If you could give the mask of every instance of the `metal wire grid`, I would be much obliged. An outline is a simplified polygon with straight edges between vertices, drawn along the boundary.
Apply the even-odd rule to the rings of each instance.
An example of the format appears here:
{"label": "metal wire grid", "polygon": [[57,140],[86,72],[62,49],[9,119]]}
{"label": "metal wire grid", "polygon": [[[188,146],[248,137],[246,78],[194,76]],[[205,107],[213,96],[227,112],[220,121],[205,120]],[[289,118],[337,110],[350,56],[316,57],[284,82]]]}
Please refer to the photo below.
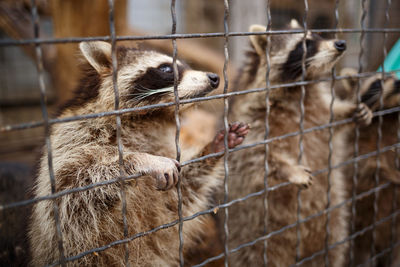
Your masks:
{"label": "metal wire grid", "polygon": [[[357,232],[354,231],[354,220],[352,220],[352,231],[348,237],[336,243],[328,245],[329,227],[326,223],[327,236],[324,249],[306,258],[300,259],[297,252],[296,266],[301,265],[320,255],[325,254],[325,262],[328,267],[327,251],[349,241],[352,248],[354,239],[366,232],[373,230],[373,241],[371,245],[371,258],[364,265],[374,262],[378,258],[386,254],[392,254],[394,248],[400,245],[400,241],[395,241],[396,229],[396,219],[400,211],[396,206],[395,195],[393,203],[392,214],[377,221],[376,214],[378,209],[377,200],[380,191],[391,186],[390,182],[379,185],[379,179],[378,172],[374,173],[376,186],[372,189],[357,195],[354,189],[351,198],[331,207],[329,185],[327,193],[328,203],[326,209],[305,218],[300,218],[300,202],[298,210],[298,221],[273,232],[267,232],[267,193],[291,184],[288,181],[269,188],[267,179],[268,169],[268,143],[299,135],[301,137],[308,132],[324,130],[329,127],[331,138],[335,127],[352,122],[351,118],[338,121],[334,121],[332,107],[335,96],[333,89],[335,81],[347,78],[350,76],[336,76],[333,69],[331,78],[309,81],[304,81],[305,73],[305,52],[302,59],[302,81],[292,83],[269,86],[269,68],[266,75],[267,84],[265,88],[254,88],[249,90],[237,92],[227,92],[228,87],[227,66],[229,59],[228,51],[229,37],[236,36],[246,36],[256,33],[242,32],[229,32],[228,28],[229,8],[229,0],[224,0],[225,13],[224,18],[224,33],[192,34],[176,34],[176,23],[175,0],[171,0],[172,35],[147,36],[143,37],[131,36],[117,37],[115,33],[114,20],[114,0],[108,0],[109,12],[110,36],[78,38],[40,39],[39,32],[39,19],[35,0],[31,0],[32,6],[32,19],[34,27],[35,38],[31,40],[5,41],[0,41],[0,46],[34,44],[36,49],[38,76],[41,95],[41,102],[43,121],[1,126],[0,132],[6,132],[44,126],[45,130],[51,192],[48,196],[0,205],[0,211],[7,209],[30,205],[43,200],[53,200],[53,207],[56,226],[60,259],[49,266],[62,265],[81,258],[92,253],[103,251],[113,246],[120,245],[125,245],[125,263],[129,266],[129,257],[128,242],[163,229],[179,224],[179,235],[180,245],[179,250],[180,266],[184,266],[182,229],[185,221],[190,221],[200,216],[213,213],[216,208],[225,210],[226,219],[228,219],[228,207],[240,202],[248,200],[254,197],[264,195],[265,219],[264,235],[250,242],[242,244],[235,248],[229,248],[226,241],[229,237],[229,233],[226,220],[224,226],[225,238],[224,252],[214,257],[207,259],[197,266],[203,266],[215,260],[225,257],[225,266],[228,266],[228,255],[258,242],[264,241],[264,266],[268,264],[266,252],[268,239],[291,228],[299,229],[299,225],[319,216],[327,215],[329,221],[329,213],[333,210],[352,203],[352,216],[355,216],[355,201],[370,195],[374,195],[374,217],[371,225]],[[268,108],[265,116],[266,124],[265,140],[251,144],[243,145],[228,150],[227,133],[224,137],[225,152],[214,153],[195,159],[180,163],[184,166],[212,157],[224,155],[224,167],[225,171],[224,188],[225,203],[186,217],[182,217],[182,201],[180,189],[180,183],[178,183],[178,219],[159,226],[150,230],[129,236],[126,220],[126,204],[124,190],[124,183],[129,180],[136,179],[141,175],[127,176],[124,172],[122,159],[123,155],[120,132],[121,123],[120,116],[125,113],[170,106],[175,105],[176,139],[177,160],[180,160],[179,134],[180,130],[179,105],[183,104],[224,98],[224,125],[226,133],[229,127],[227,117],[229,109],[228,98],[232,96],[265,91],[267,104],[270,91],[278,88],[300,86],[302,90],[302,98],[300,103],[302,119],[304,116],[304,86],[323,81],[331,81],[332,102],[330,107],[331,117],[328,124],[305,129],[301,119],[299,131],[268,139],[269,128],[268,121]],[[46,44],[66,43],[96,40],[111,41],[112,47],[112,58],[115,105],[115,111],[70,117],[61,119],[49,119],[46,107],[46,90],[43,78],[44,74],[41,45]],[[117,141],[119,154],[120,176],[113,179],[70,190],[56,192],[49,130],[51,125],[58,123],[96,118],[105,116],[115,116],[117,128]],[[173,44],[174,91],[175,98],[174,102],[146,106],[141,108],[119,109],[119,94],[116,82],[117,76],[116,68],[117,64],[115,50],[116,42],[122,40],[147,40],[149,39],[171,39]],[[57,204],[55,200],[63,195],[90,190],[96,187],[108,185],[114,183],[119,183],[121,187],[122,205],[122,213],[124,224],[124,239],[118,240],[104,246],[92,249],[71,257],[65,258],[64,253]],[[177,70],[176,59],[178,54],[176,39],[191,38],[213,38],[216,37],[225,37],[224,52],[225,58],[224,71],[224,94],[186,100],[180,100],[177,94]],[[264,189],[250,194],[244,197],[227,202],[228,191],[227,182],[229,178],[228,167],[228,154],[239,150],[246,149],[261,145],[265,145],[265,170]],[[361,29],[337,29],[338,19],[338,0],[335,9],[336,29],[309,30],[318,33],[361,33],[359,63],[359,74],[352,76],[358,78],[357,95],[358,102],[360,102],[360,78],[372,76],[377,72],[362,72],[363,41],[365,33],[383,33],[385,45],[388,33],[400,33],[400,28],[386,29],[389,18],[388,12],[392,1],[388,0],[385,12],[385,28],[365,29],[365,18],[367,13],[365,0],[362,1]],[[379,154],[394,149],[399,152],[400,143],[381,148],[382,127],[382,116],[398,112],[400,122],[400,106],[372,113],[379,118],[377,150],[360,156],[358,150],[359,128],[355,129],[355,153],[353,158],[332,167],[330,159],[327,168],[314,171],[313,175],[328,172],[328,181],[330,172],[334,169],[353,164],[355,171],[353,179],[354,188],[357,184],[357,175],[358,161],[377,155],[377,166],[379,167]],[[390,220],[392,221],[392,233],[391,246],[377,254],[374,249],[375,233],[375,227]],[[307,29],[306,19],[308,10],[308,4],[305,0],[304,30],[294,30],[272,31],[269,1],[267,3],[267,31],[259,34],[267,34],[267,38],[274,34],[285,34],[304,33],[303,42],[304,49]],[[303,148],[301,140],[300,145],[299,161],[301,161]],[[330,138],[329,145],[329,159],[332,153],[332,144]],[[350,248],[350,261],[353,266],[354,256]],[[383,54],[386,58],[387,52],[384,45]],[[298,245],[301,237],[297,229]],[[381,73],[385,79],[385,69]],[[397,135],[400,141],[400,128]],[[381,94],[380,99],[381,106],[383,100]],[[269,56],[266,61],[269,67]],[[297,245],[296,252],[300,251]]]}
{"label": "metal wire grid", "polygon": [[[118,161],[119,165],[120,177],[118,177],[118,181],[120,185],[121,202],[122,208],[123,228],[124,238],[128,238],[128,230],[126,214],[126,203],[125,186],[125,182],[120,178],[126,176],[125,172],[123,160],[123,148],[121,140],[121,119],[119,115],[116,115],[116,138],[118,149]],[[114,109],[117,110],[119,109],[119,92],[117,82],[117,74],[118,76],[117,68],[116,43],[115,36],[116,38],[114,19],[114,4],[113,0],[108,0],[109,10],[109,23],[112,49],[111,53],[112,65],[112,75],[114,94]],[[125,256],[124,261],[126,266],[129,266],[129,252],[128,245],[127,242],[124,246],[125,252]]]}
{"label": "metal wire grid", "polygon": [[[329,151],[328,158],[328,170],[327,179],[328,183],[327,192],[327,201],[326,208],[329,209],[331,202],[331,181],[332,163],[333,147],[332,142],[333,140],[334,128],[330,127],[329,130],[329,134],[328,147]],[[332,81],[330,86],[332,99],[329,107],[330,113],[330,117],[329,121],[331,124],[334,120],[334,116],[333,107],[335,100],[335,92],[334,88],[336,79],[336,70],[334,66],[332,72]],[[325,243],[325,265],[328,266],[330,265],[328,254],[329,248],[330,226],[329,228],[330,218],[330,214],[328,211],[327,218],[325,228],[326,232]],[[336,29],[338,25],[339,21],[339,11],[338,13],[339,0],[336,0],[334,13],[335,15],[335,23],[334,28]],[[335,32],[335,38],[337,38],[337,34]]]}
{"label": "metal wire grid", "polygon": [[[379,185],[380,177],[379,178],[380,160],[380,150],[382,139],[382,133],[383,117],[379,115],[378,120],[377,134],[376,149],[378,152],[376,159],[376,169],[374,175],[375,188]],[[379,193],[378,191],[374,193],[373,214],[373,223],[371,249],[371,258],[374,258],[376,253],[375,249],[376,233],[376,226],[375,224],[377,219],[378,207],[378,202]],[[389,9],[391,4],[391,0],[387,0],[386,5],[385,14],[385,18],[384,27],[386,27],[389,21]],[[386,47],[387,35],[385,32],[383,35],[383,58],[386,58],[387,54]],[[383,92],[381,92],[379,96],[379,109],[383,109]],[[383,68],[381,84],[382,88],[385,80],[385,71],[384,73],[385,67],[383,63],[381,68]],[[374,263],[374,261],[371,262]],[[390,257],[391,259],[391,254]]]}
{"label": "metal wire grid", "polygon": [[[175,140],[177,156],[176,157],[177,161],[180,161],[181,153],[179,142],[180,127],[179,108],[179,98],[177,89],[178,87],[178,69],[176,60],[177,56],[177,46],[176,39],[172,39],[173,49],[173,61],[174,83],[174,90],[175,104],[176,102],[175,109],[175,113],[176,131]],[[181,180],[179,180],[177,185],[178,199],[178,205],[179,227],[179,256],[180,266],[184,266],[183,249],[183,237],[182,232],[183,228],[182,211],[182,201],[181,184]],[[176,34],[176,17],[175,0],[171,0],[171,5],[172,27],[172,34]]]}
{"label": "metal wire grid", "polygon": [[[304,107],[305,93],[305,85],[300,85],[301,93],[299,105],[300,109],[299,133],[300,131],[299,140],[299,147],[298,164],[301,165],[304,151],[303,141],[304,135],[304,125],[305,111]],[[306,40],[308,32],[307,22],[308,8],[308,1],[304,0],[304,6],[303,25],[304,33],[303,31],[302,46],[303,52],[301,62],[301,81],[305,81],[306,73],[306,64],[305,60],[306,60],[307,51]],[[301,200],[301,195],[302,189],[298,187],[297,196],[297,214],[296,237],[296,251],[295,262],[298,262],[300,259],[300,250],[301,234],[300,230],[301,210],[302,205]],[[270,51],[265,51],[268,53]]]}
{"label": "metal wire grid", "polygon": [[[226,96],[224,99],[224,109],[223,118],[225,134],[224,135],[224,190],[224,203],[228,202],[228,187],[229,171],[228,160],[229,156],[228,137],[228,133],[229,125],[228,120],[229,104],[228,99]],[[228,34],[229,30],[228,26],[229,10],[229,4],[228,0],[224,0],[224,31],[225,35],[224,44],[224,57],[225,57],[223,70],[224,82],[224,86],[223,93],[226,95],[228,88],[228,83],[227,70],[229,58],[228,43],[229,43]],[[229,249],[228,245],[229,235],[228,221],[229,217],[228,209],[224,209],[224,245],[224,264],[226,267],[229,266]]]}
{"label": "metal wire grid", "polygon": [[[362,29],[360,39],[360,50],[358,60],[359,66],[358,73],[362,73],[362,62],[361,62],[363,54],[363,45],[362,45],[364,37],[364,27],[365,29],[364,23],[366,16],[365,1],[362,1],[362,8],[361,27]],[[356,160],[353,164],[353,179],[352,198],[355,199],[356,194],[356,190],[358,183],[357,175],[358,167],[358,163]],[[358,125],[356,125],[355,128],[354,151],[354,157],[357,157],[359,153],[359,138],[360,134]],[[356,206],[356,202],[353,200],[351,210],[351,232],[352,234],[355,230]],[[354,266],[354,238],[350,243],[350,264]],[[361,82],[359,78],[357,81],[356,94],[357,100],[357,104],[361,103],[361,97],[360,92]]]}
{"label": "metal wire grid", "polygon": [[[40,100],[45,129],[45,139],[48,157],[49,176],[51,187],[51,192],[53,195],[56,191],[54,172],[53,165],[52,153],[50,135],[50,126],[48,122],[48,114],[46,106],[46,87],[44,81],[43,61],[41,48],[39,44],[36,44],[35,47],[36,58],[38,74],[38,78],[40,90]],[[56,227],[58,246],[59,253],[61,266],[65,267],[65,259],[63,245],[62,233],[60,225],[59,210],[56,200],[53,200],[53,210]],[[35,38],[38,38],[39,34],[39,19],[35,0],[31,0],[32,6],[32,21],[34,26],[34,30],[33,28]]]}
{"label": "metal wire grid", "polygon": [[[265,104],[266,108],[265,113],[265,133],[264,140],[268,139],[270,130],[269,125],[269,118],[270,108],[269,104],[270,90],[269,91],[270,85],[270,57],[269,53],[271,45],[271,36],[267,34],[266,57],[266,64],[267,68],[266,75],[266,88],[268,88],[265,93]],[[264,176],[264,188],[265,192],[263,201],[264,215],[264,227],[263,231],[264,237],[268,232],[268,218],[269,220],[268,211],[268,190],[269,186],[268,182],[269,166],[268,161],[269,149],[268,142],[265,145],[265,150],[264,167],[265,171]],[[272,24],[270,8],[270,1],[267,1],[266,5],[267,11],[267,25],[266,29],[267,31],[271,30]],[[263,245],[264,246],[263,255],[263,265],[266,266],[268,265],[268,259],[267,255],[268,241],[266,238]]]}

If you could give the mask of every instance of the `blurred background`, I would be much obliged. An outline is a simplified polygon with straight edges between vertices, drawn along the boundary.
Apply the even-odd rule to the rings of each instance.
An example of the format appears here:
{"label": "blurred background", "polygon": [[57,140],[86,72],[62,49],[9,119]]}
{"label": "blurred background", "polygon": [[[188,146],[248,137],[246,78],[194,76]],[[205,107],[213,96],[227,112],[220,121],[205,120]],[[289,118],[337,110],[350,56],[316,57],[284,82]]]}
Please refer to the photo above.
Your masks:
{"label": "blurred background", "polygon": [[[42,120],[40,105],[40,93],[36,68],[34,45],[8,46],[0,46],[0,127],[22,123]],[[0,204],[4,204],[27,199],[35,172],[35,165],[38,159],[43,142],[44,128],[38,127],[30,129],[15,131],[0,131]],[[40,17],[40,39],[59,38],[105,36],[109,34],[108,7],[107,0],[36,0]],[[115,27],[118,36],[137,36],[170,34],[172,26],[170,1],[162,0],[115,0]],[[47,104],[51,115],[57,105],[70,98],[79,77],[77,43],[42,45],[45,74]],[[176,0],[177,33],[202,33],[223,32],[224,0]],[[0,266],[23,265],[28,253],[25,240],[26,216],[30,207],[23,209],[11,209],[0,212]],[[224,62],[224,38],[219,38],[178,39],[178,56],[194,68],[222,74]],[[33,25],[31,19],[31,0],[0,0],[0,41],[10,40],[33,39]],[[229,32],[247,31],[251,23],[266,24],[266,0],[230,0]],[[367,16],[365,22],[365,28],[400,28],[400,0],[393,0],[389,12],[390,22],[384,26],[386,1],[372,0],[366,2]],[[308,0],[307,26],[312,29],[332,29],[336,26],[335,10],[336,0]],[[294,17],[302,24],[304,15],[304,1],[292,0],[271,0],[272,29],[281,29]],[[365,34],[364,44],[363,71],[375,71],[383,60],[383,32]],[[338,27],[346,29],[359,29],[362,12],[361,1],[355,0],[339,1],[338,11]],[[247,36],[229,38],[229,77],[231,81],[243,60],[244,52],[249,46]],[[358,68],[358,59],[360,48],[360,33],[345,33],[337,36],[348,41],[348,50],[339,65]],[[151,40],[143,43],[143,46],[171,54],[172,48],[172,40]],[[215,120],[215,116],[207,115],[207,110],[218,114],[222,113],[221,101],[204,104],[205,115]],[[399,33],[389,33],[387,43],[388,52],[399,37]],[[138,42],[125,41],[123,45],[136,46]]]}

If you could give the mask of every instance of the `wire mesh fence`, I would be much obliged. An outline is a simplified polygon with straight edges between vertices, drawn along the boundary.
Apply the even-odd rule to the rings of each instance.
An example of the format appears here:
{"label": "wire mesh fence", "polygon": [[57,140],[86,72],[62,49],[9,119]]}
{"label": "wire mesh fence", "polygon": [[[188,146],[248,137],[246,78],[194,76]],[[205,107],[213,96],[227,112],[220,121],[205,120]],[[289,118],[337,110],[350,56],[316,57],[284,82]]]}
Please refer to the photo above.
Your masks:
{"label": "wire mesh fence", "polygon": [[[388,28],[391,0],[386,1],[384,28],[367,28],[365,20],[368,12],[366,0],[361,1],[362,14],[359,28],[339,29],[339,0],[335,0],[335,8],[332,12],[335,18],[334,29],[309,29],[307,24],[308,0],[304,1],[303,29],[279,30],[272,30],[273,22],[271,18],[270,1],[267,1],[267,13],[266,32],[233,32],[229,30],[230,4],[228,0],[224,0],[223,32],[177,34],[176,0],[172,0],[170,8],[172,21],[171,34],[163,35],[133,36],[117,36],[115,31],[114,0],[108,0],[110,36],[54,38],[45,39],[39,36],[39,18],[36,1],[31,0],[31,10],[34,38],[23,40],[0,40],[0,46],[12,46],[33,45],[35,49],[40,93],[40,101],[43,120],[16,124],[0,125],[0,133],[25,130],[44,126],[51,194],[49,195],[16,202],[0,204],[0,211],[30,206],[42,201],[52,201],[54,221],[56,225],[59,260],[48,266],[66,265],[89,255],[99,253],[115,246],[124,246],[125,252],[124,263],[129,266],[129,258],[134,257],[128,247],[128,243],[171,227],[178,226],[179,252],[179,266],[185,266],[183,229],[186,223],[207,214],[224,213],[223,229],[220,233],[224,246],[219,255],[203,259],[195,266],[205,266],[220,259],[224,260],[225,266],[230,266],[229,255],[259,243],[263,244],[263,266],[272,265],[267,254],[268,241],[291,229],[296,231],[296,255],[293,266],[307,266],[315,257],[324,256],[325,266],[331,265],[329,251],[343,244],[349,244],[347,265],[352,266],[359,262],[354,254],[355,239],[371,232],[370,253],[360,266],[374,265],[381,258],[387,258],[392,265],[396,257],[394,249],[400,245],[400,241],[397,237],[397,216],[400,212],[397,206],[397,186],[391,181],[382,182],[380,169],[382,164],[380,155],[394,151],[398,165],[400,141],[389,145],[382,141],[385,116],[393,114],[400,114],[400,104],[389,108],[384,106],[384,93],[379,94],[379,108],[373,112],[373,118],[378,120],[376,131],[377,137],[374,151],[360,153],[360,129],[358,125],[354,129],[354,140],[347,145],[354,146],[354,156],[335,165],[331,159],[335,148],[332,140],[338,127],[353,123],[353,117],[336,120],[334,114],[333,107],[336,100],[335,87],[339,81],[351,78],[357,79],[356,94],[357,104],[362,102],[361,86],[363,80],[380,73],[382,89],[387,76],[400,70],[387,70],[383,67],[381,71],[366,72],[363,64],[365,34],[383,35],[382,51],[377,51],[387,58],[387,34],[400,34],[400,28]],[[224,177],[223,188],[223,203],[213,205],[208,209],[197,212],[189,216],[183,216],[181,181],[177,184],[178,204],[176,219],[143,232],[133,233],[128,231],[127,220],[126,183],[142,176],[138,174],[126,175],[123,165],[124,152],[121,137],[121,115],[173,106],[176,129],[175,139],[176,157],[182,167],[191,165],[214,157],[223,156]],[[104,112],[58,118],[50,118],[46,106],[46,86],[44,81],[43,56],[44,45],[54,44],[77,43],[82,42],[109,41],[112,46],[112,58],[114,102],[114,110]],[[329,152],[328,164],[324,169],[312,170],[312,175],[326,174],[328,181],[326,195],[315,197],[327,199],[325,209],[305,217],[300,213],[303,207],[300,196],[303,189],[299,189],[297,195],[297,221],[272,232],[268,226],[269,213],[268,205],[274,205],[268,201],[268,195],[292,184],[288,182],[271,185],[268,178],[271,170],[268,160],[270,152],[269,144],[293,137],[299,137],[299,148],[298,163],[302,165],[304,149],[303,140],[304,135],[329,129],[329,141],[326,148]],[[116,129],[116,143],[118,150],[120,173],[118,177],[80,187],[64,190],[57,190],[53,162],[51,139],[51,126],[58,124],[95,119],[104,117],[115,117]],[[120,104],[121,99],[118,87],[118,65],[116,51],[118,42],[125,41],[162,40],[171,40],[173,47],[174,97],[175,101],[171,102],[121,109]],[[65,255],[57,199],[67,195],[91,190],[113,184],[120,185],[123,238],[72,256]],[[219,94],[189,99],[180,99],[178,95],[178,85],[179,81],[177,59],[179,55],[178,39],[198,39],[201,38],[224,38],[223,92]],[[224,143],[224,152],[213,153],[187,161],[181,161],[180,132],[181,128],[180,107],[185,104],[205,102],[222,98],[224,104],[222,124],[225,130]],[[307,48],[306,43],[309,32],[318,34],[327,33],[336,35],[354,33],[360,34],[360,44],[358,62],[358,73],[353,75],[338,75],[333,68],[330,77],[314,80],[307,80]],[[230,92],[231,82],[227,73],[230,58],[229,51],[230,41],[232,37],[265,35],[267,39],[266,56],[267,71],[265,87]],[[229,149],[228,141],[230,98],[261,92],[265,92],[265,134],[263,140]],[[265,147],[264,170],[264,188],[239,198],[230,200],[229,193],[230,166],[229,155],[238,151],[245,150],[251,152],[254,147]],[[275,84],[270,84],[270,36],[303,34],[302,42],[303,52],[301,63],[301,80],[294,82]],[[263,235],[233,248],[229,246],[230,233],[228,223],[230,215],[228,208],[246,201],[253,201],[257,197],[263,197],[264,223]],[[299,103],[300,117],[298,131],[289,132],[279,136],[269,136],[270,94],[279,89],[301,87],[301,95]],[[330,118],[328,123],[307,128],[304,123],[306,86],[317,84],[328,81],[332,97],[330,104]],[[301,233],[300,226],[320,216],[326,216],[325,230],[326,234],[325,238],[325,248],[302,258],[300,242],[304,237]],[[351,194],[340,204],[331,204],[331,171],[352,165],[353,170]],[[340,208],[347,208],[350,212],[350,226],[349,235],[344,239],[331,244],[329,238],[331,234],[330,224],[331,212]],[[363,160],[375,158],[376,166],[373,175],[374,186],[365,192],[356,191],[358,183],[358,170]],[[373,212],[372,223],[360,229],[356,227],[357,201],[373,196]],[[376,229],[387,222],[390,222],[390,246],[377,251],[375,244],[380,236]],[[390,213],[386,217],[378,216],[379,210],[385,208],[379,200],[383,190],[393,190],[392,203],[382,203],[390,206]]]}

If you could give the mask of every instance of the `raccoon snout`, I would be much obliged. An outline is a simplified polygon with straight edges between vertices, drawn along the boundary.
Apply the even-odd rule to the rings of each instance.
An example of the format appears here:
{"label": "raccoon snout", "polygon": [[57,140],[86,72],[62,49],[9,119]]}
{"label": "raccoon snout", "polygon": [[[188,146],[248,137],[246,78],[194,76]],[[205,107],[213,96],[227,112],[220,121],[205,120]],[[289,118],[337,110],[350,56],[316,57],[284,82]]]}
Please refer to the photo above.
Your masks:
{"label": "raccoon snout", "polygon": [[219,83],[219,76],[217,74],[211,73],[207,73],[207,76],[209,80],[209,82],[212,88],[214,88],[214,89],[218,87]]}
{"label": "raccoon snout", "polygon": [[344,40],[337,40],[339,41],[335,41],[334,46],[337,50],[337,51],[341,52],[345,51],[347,46],[346,45],[346,41]]}

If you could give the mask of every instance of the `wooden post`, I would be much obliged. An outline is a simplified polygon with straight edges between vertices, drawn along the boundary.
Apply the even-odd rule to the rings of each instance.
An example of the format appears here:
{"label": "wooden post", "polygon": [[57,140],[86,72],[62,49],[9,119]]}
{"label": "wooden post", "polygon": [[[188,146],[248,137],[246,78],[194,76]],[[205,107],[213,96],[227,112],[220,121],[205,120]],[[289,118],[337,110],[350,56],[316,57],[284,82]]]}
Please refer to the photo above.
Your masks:
{"label": "wooden post", "polygon": [[[242,0],[232,0],[230,8],[231,12],[230,17],[230,31],[243,31],[247,32],[251,24],[257,24],[266,25],[266,16],[267,12],[265,0],[244,1]],[[231,45],[230,50],[232,59],[236,64],[240,64],[244,59],[244,50],[248,49],[249,43],[249,39],[246,35],[245,37],[237,37],[231,38],[230,43]]]}
{"label": "wooden post", "polygon": [[[109,19],[109,8],[107,0],[53,0],[51,8],[52,12],[54,29],[54,37],[59,38],[104,36],[109,35],[110,30]],[[57,44],[57,62],[56,67],[57,77],[56,86],[58,93],[59,102],[63,102],[70,97],[79,77],[78,58],[77,52],[78,50],[78,44],[74,43],[72,44]],[[126,22],[126,0],[117,0],[115,3],[115,12],[114,12],[116,32],[121,31]]]}

